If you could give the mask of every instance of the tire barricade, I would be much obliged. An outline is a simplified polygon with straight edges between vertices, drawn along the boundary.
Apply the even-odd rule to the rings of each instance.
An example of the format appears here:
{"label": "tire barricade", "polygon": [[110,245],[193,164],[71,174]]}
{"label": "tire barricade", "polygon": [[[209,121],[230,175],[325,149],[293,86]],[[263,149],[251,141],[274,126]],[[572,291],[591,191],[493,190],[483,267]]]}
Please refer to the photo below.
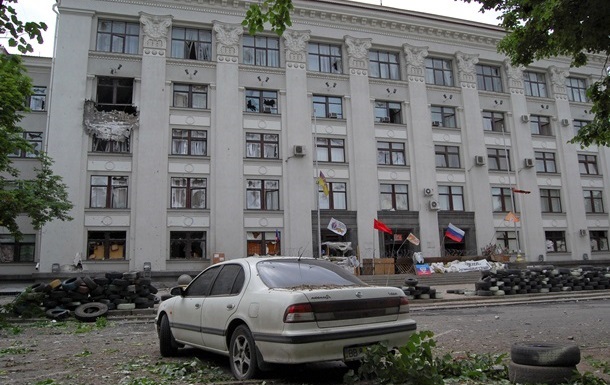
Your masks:
{"label": "tire barricade", "polygon": [[418,284],[417,278],[409,277],[404,280],[404,286],[401,288],[409,300],[416,299],[438,299],[441,297],[441,293],[438,293],[436,289],[430,286],[426,285],[422,285]]}
{"label": "tire barricade", "polygon": [[524,269],[509,269],[493,271],[483,271],[481,279],[475,283],[476,296],[496,296],[537,293],[549,293],[591,290],[601,290],[610,289],[610,268],[605,267],[583,266],[576,268],[555,268],[551,266],[543,266]]}
{"label": "tire barricade", "polygon": [[31,305],[40,307],[44,310],[47,317],[59,320],[64,319],[73,314],[76,319],[86,322],[93,322],[99,317],[106,315],[109,310],[124,310],[153,308],[158,299],[156,295],[158,291],[151,283],[151,279],[144,277],[138,272],[112,272],[100,277],[73,277],[63,281],[56,279],[48,283],[38,283],[31,286],[29,292],[25,297],[25,301]]}

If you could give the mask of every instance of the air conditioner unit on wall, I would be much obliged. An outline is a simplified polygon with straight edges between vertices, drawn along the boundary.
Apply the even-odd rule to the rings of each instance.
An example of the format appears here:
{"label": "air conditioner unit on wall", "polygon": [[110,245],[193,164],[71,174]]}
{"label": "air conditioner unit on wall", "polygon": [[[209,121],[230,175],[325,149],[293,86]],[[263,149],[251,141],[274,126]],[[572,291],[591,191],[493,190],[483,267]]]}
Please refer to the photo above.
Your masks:
{"label": "air conditioner unit on wall", "polygon": [[271,107],[269,106],[264,106],[263,111],[265,113],[271,113]]}
{"label": "air conditioner unit on wall", "polygon": [[433,200],[429,202],[429,206],[430,210],[440,210],[440,205],[438,201]]}
{"label": "air conditioner unit on wall", "polygon": [[533,158],[525,158],[524,161],[524,167],[529,168],[531,168],[535,166],[535,162]]}
{"label": "air conditioner unit on wall", "polygon": [[480,166],[481,166],[485,165],[486,161],[485,156],[484,156],[479,155],[475,156],[475,165]]}
{"label": "air conditioner unit on wall", "polygon": [[434,192],[434,189],[430,188],[424,188],[423,190],[424,196],[432,196]]}
{"label": "air conditioner unit on wall", "polygon": [[522,115],[521,118],[522,122],[527,123],[529,122],[529,115]]}
{"label": "air conditioner unit on wall", "polygon": [[390,118],[388,117],[382,117],[381,120],[382,123],[390,123]]}
{"label": "air conditioner unit on wall", "polygon": [[306,155],[306,149],[304,145],[294,145],[293,148],[293,155],[296,157],[302,157]]}
{"label": "air conditioner unit on wall", "polygon": [[441,122],[437,121],[433,121],[432,124],[432,126],[437,127],[441,126]]}
{"label": "air conditioner unit on wall", "polygon": [[334,112],[330,112],[327,117],[330,118],[334,118],[334,119],[338,118],[338,114]]}

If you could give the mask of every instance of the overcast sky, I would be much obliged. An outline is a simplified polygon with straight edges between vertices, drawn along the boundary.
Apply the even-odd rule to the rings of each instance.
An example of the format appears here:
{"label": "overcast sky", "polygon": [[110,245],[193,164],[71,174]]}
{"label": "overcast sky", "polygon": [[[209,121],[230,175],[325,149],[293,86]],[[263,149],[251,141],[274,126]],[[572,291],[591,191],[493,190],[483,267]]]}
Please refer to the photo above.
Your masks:
{"label": "overcast sky", "polygon": [[[450,0],[354,0],[388,7],[399,8],[469,20],[497,25],[497,14],[487,12],[484,14],[477,11],[481,8],[479,3],[463,3],[462,1]],[[56,16],[52,9],[55,0],[20,0],[15,6],[21,21],[44,21],[49,27],[47,31],[43,33],[44,45],[35,44],[33,55],[40,56],[52,56],[55,24]],[[6,39],[1,39],[0,44],[4,45],[12,53],[17,53],[15,49],[9,48]]]}

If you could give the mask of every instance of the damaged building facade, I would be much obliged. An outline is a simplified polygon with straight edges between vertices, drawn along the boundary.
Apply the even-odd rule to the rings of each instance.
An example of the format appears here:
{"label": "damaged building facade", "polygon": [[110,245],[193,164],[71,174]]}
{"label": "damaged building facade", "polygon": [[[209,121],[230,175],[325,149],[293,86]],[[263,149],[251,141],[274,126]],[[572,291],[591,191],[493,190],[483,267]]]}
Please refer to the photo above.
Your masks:
{"label": "damaged building facade", "polygon": [[[71,222],[52,222],[33,235],[39,271],[46,272],[80,258],[87,271],[142,270],[146,264],[154,271],[199,270],[213,261],[215,255],[231,258],[270,254],[317,256],[320,243],[347,242],[358,258],[409,257],[416,251],[425,257],[439,257],[450,251],[462,255],[478,255],[489,245],[507,252],[521,250],[528,261],[556,261],[610,258],[608,243],[610,192],[610,149],[566,144],[576,130],[592,118],[584,90],[601,72],[604,58],[592,57],[587,67],[570,68],[567,57],[540,61],[527,68],[515,67],[495,49],[504,32],[495,26],[347,1],[294,1],[293,25],[280,37],[267,31],[250,37],[241,24],[250,2],[163,0],[141,2],[62,0],[58,7],[57,39],[45,111],[44,141],[56,173],[62,176],[74,205]],[[459,244],[443,236],[450,223],[465,232]],[[21,273],[34,272],[34,263],[2,265]],[[347,229],[343,237],[328,229],[331,220],[340,221]],[[375,218],[391,228],[393,235],[372,228]],[[418,247],[405,239],[412,232],[420,241]],[[323,174],[329,195],[316,180]]]}

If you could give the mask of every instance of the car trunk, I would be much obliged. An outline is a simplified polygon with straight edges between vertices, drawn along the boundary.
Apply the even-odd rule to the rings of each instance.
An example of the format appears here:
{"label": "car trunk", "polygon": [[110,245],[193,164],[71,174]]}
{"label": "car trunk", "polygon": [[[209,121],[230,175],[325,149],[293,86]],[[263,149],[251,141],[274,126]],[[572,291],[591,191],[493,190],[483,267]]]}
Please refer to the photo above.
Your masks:
{"label": "car trunk", "polygon": [[[312,305],[318,327],[323,328],[342,326],[360,325],[374,323],[397,321],[400,307],[400,293],[394,289],[370,287],[363,287],[355,288],[347,288],[328,290],[314,290],[303,292]],[[388,292],[393,290],[397,292],[395,296],[388,296]]]}

